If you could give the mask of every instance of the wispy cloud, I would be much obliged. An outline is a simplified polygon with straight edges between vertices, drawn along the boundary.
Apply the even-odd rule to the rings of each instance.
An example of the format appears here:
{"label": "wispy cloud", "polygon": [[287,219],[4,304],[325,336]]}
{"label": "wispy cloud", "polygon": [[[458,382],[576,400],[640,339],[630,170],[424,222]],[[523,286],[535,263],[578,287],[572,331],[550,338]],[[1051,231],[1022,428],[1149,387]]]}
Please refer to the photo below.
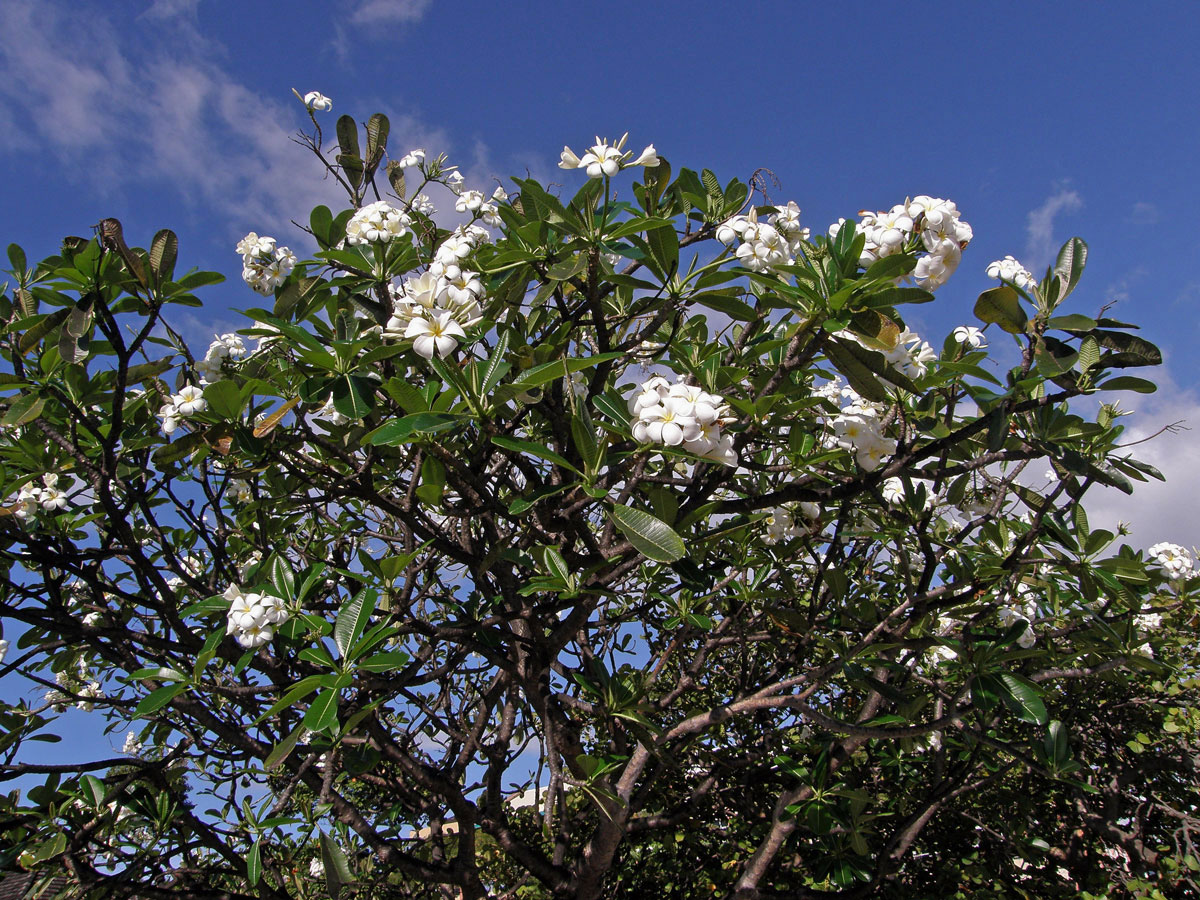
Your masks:
{"label": "wispy cloud", "polygon": [[[85,174],[89,190],[115,192],[152,188],[173,192],[195,207],[211,211],[230,222],[231,231],[250,229],[285,234],[289,220],[306,218],[308,210],[320,203],[343,204],[344,198],[313,155],[290,138],[306,120],[293,97],[267,98],[241,83],[217,62],[228,55],[225,48],[201,36],[189,19],[189,0],[162,0],[151,9],[179,30],[167,49],[148,51],[137,40],[138,23],[121,22],[119,29],[112,18],[93,9],[77,10],[67,4],[13,0],[0,6],[0,25],[7,37],[0,51],[0,106],[8,109],[7,147],[0,143],[0,151],[28,150],[30,144],[56,155],[74,171]],[[446,144],[446,135],[410,116],[393,117],[393,143],[438,146]]]}
{"label": "wispy cloud", "polygon": [[1056,256],[1058,245],[1054,233],[1054,221],[1061,213],[1074,211],[1083,207],[1083,200],[1075,190],[1062,187],[1053,194],[1040,206],[1029,213],[1027,221],[1027,247],[1023,261],[1028,268],[1035,273],[1045,268]]}
{"label": "wispy cloud", "polygon": [[1158,468],[1166,478],[1165,482],[1134,483],[1134,495],[1127,495],[1114,488],[1096,487],[1086,495],[1085,504],[1092,527],[1115,530],[1118,522],[1127,523],[1133,530],[1127,542],[1143,548],[1160,541],[1169,541],[1190,546],[1200,542],[1200,506],[1190,500],[1200,487],[1200,442],[1195,438],[1200,431],[1200,395],[1177,386],[1162,370],[1153,375],[1160,385],[1159,393],[1151,395],[1124,394],[1120,406],[1135,410],[1135,414],[1122,420],[1126,427],[1121,443],[1127,445],[1142,441],[1123,452]]}
{"label": "wispy cloud", "polygon": [[432,0],[367,0],[356,3],[349,22],[356,25],[378,25],[411,22],[419,20],[430,8]]}
{"label": "wispy cloud", "polygon": [[1132,224],[1139,225],[1151,225],[1156,224],[1161,221],[1162,215],[1160,208],[1152,202],[1139,201],[1134,203],[1130,215],[1129,220]]}

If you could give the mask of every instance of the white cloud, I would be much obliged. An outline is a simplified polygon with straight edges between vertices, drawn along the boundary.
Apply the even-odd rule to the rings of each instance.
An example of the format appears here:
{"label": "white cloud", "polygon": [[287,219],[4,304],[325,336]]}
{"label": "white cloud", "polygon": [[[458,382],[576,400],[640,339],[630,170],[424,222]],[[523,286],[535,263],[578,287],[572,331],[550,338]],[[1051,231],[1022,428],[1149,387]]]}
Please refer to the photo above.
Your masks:
{"label": "white cloud", "polygon": [[[227,56],[226,49],[202,37],[186,18],[187,2],[167,0],[159,11],[185,15],[176,25],[179,39],[154,52],[137,49],[136,23],[119,22],[93,10],[69,8],[64,4],[13,1],[0,5],[0,25],[7,38],[0,52],[0,102],[20,138],[0,147],[11,152],[35,147],[53,153],[93,191],[101,195],[165,186],[192,205],[216,212],[230,222],[230,234],[251,229],[286,237],[291,219],[304,220],[315,204],[345,205],[346,199],[312,153],[292,140],[293,133],[307,121],[294,97],[268,98],[245,86],[215,61]],[[403,114],[392,118],[392,144],[445,146],[446,136]]]}
{"label": "white cloud", "polygon": [[1043,269],[1055,259],[1061,240],[1056,239],[1054,233],[1054,220],[1061,213],[1075,211],[1083,206],[1083,201],[1080,195],[1074,190],[1063,187],[1050,196],[1041,206],[1029,212],[1027,222],[1027,247],[1024,261],[1027,267],[1035,273]]}
{"label": "white cloud", "polygon": [[349,19],[351,23],[357,25],[379,25],[417,21],[425,14],[431,5],[432,0],[364,0],[357,4]]}
{"label": "white cloud", "polygon": [[1160,385],[1160,391],[1154,395],[1121,394],[1121,407],[1135,410],[1134,415],[1120,420],[1127,427],[1119,443],[1130,444],[1155,436],[1151,440],[1131,446],[1124,452],[1159,469],[1167,481],[1134,482],[1134,495],[1127,495],[1114,488],[1095,487],[1084,497],[1091,527],[1114,530],[1118,522],[1128,523],[1133,529],[1126,542],[1143,548],[1163,540],[1191,546],[1200,544],[1200,478],[1200,394],[1179,388],[1164,372],[1150,374]]}
{"label": "white cloud", "polygon": [[1134,203],[1131,211],[1130,218],[1131,223],[1138,225],[1148,225],[1157,224],[1161,219],[1161,211],[1155,203],[1140,201]]}

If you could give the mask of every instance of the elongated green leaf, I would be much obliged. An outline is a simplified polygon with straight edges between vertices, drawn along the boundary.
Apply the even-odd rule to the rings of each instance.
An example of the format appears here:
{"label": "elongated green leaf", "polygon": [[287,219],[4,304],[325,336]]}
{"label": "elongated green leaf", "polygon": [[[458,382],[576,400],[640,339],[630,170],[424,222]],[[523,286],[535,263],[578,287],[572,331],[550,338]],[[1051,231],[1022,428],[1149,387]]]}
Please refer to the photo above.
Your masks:
{"label": "elongated green leaf", "polygon": [[334,689],[326,689],[317,695],[312,704],[306,712],[303,721],[303,726],[313,732],[320,732],[337,725],[337,711],[339,691]]}
{"label": "elongated green leaf", "polygon": [[503,436],[493,436],[491,439],[492,443],[502,448],[534,456],[553,463],[559,466],[578,473],[578,469],[563,457],[543,445],[531,442]]}
{"label": "elongated green leaf", "polygon": [[736,320],[747,321],[753,321],[757,316],[756,311],[746,303],[739,299],[740,291],[716,291],[695,294],[687,298],[688,303],[695,303],[710,309],[723,313]]}
{"label": "elongated green leaf", "polygon": [[336,900],[344,886],[354,883],[355,879],[350,870],[348,861],[344,853],[336,842],[327,834],[321,831],[320,838],[321,856],[324,866],[327,889],[332,900]]}
{"label": "elongated green leaf", "polygon": [[152,692],[140,701],[135,710],[135,718],[149,715],[164,706],[189,687],[186,683],[172,683],[159,688]]}
{"label": "elongated green leaf", "polygon": [[[831,362],[846,379],[854,390],[866,399],[876,402],[889,402],[891,398],[886,388],[876,377],[871,367],[867,366],[857,355],[846,349],[846,345],[852,342],[842,342],[832,338],[826,346],[826,352]],[[875,354],[881,358],[882,354]]]}
{"label": "elongated green leaf", "polygon": [[358,663],[357,667],[361,670],[377,673],[393,671],[403,668],[409,660],[409,655],[402,651],[388,651],[367,658]]}
{"label": "elongated green leaf", "polygon": [[1146,394],[1157,392],[1157,385],[1151,381],[1131,376],[1119,376],[1106,380],[1097,386],[1102,390],[1126,390]]}
{"label": "elongated green leaf", "polygon": [[1055,265],[1055,274],[1062,283],[1062,287],[1059,293],[1058,302],[1066,298],[1079,282],[1086,263],[1088,252],[1087,244],[1081,239],[1077,237],[1073,237],[1064,244],[1059,253]]}
{"label": "elongated green leaf", "polygon": [[171,280],[176,262],[178,250],[178,239],[174,232],[168,229],[163,229],[156,233],[152,241],[149,256],[150,265],[160,284]]}
{"label": "elongated green leaf", "polygon": [[289,734],[274,747],[264,762],[264,767],[267,771],[271,771],[279,766],[295,748],[300,736],[306,730],[302,722],[296,726]]}
{"label": "elongated green leaf", "polygon": [[14,400],[0,421],[6,428],[25,424],[38,418],[43,410],[46,402],[44,398],[32,393],[21,395]]}
{"label": "elongated green leaf", "polygon": [[504,359],[509,347],[509,331],[504,331],[500,336],[483,372],[479,389],[481,396],[488,396],[510,366]]}
{"label": "elongated green leaf", "polygon": [[374,610],[378,600],[378,593],[372,589],[364,589],[343,604],[339,610],[334,629],[334,640],[340,652],[344,656],[360,635]]}
{"label": "elongated green leaf", "polygon": [[546,546],[543,551],[543,562],[548,572],[552,575],[565,583],[569,581],[571,573],[559,549],[551,546]]}
{"label": "elongated green leaf", "polygon": [[261,839],[255,841],[250,850],[247,857],[247,879],[250,885],[256,885],[260,878],[262,873],[261,850]]}
{"label": "elongated green leaf", "polygon": [[580,371],[622,356],[621,351],[613,351],[579,359],[570,359],[558,360],[529,369],[511,383],[511,387],[521,391],[548,383],[558,378],[569,376],[573,372]]}
{"label": "elongated green leaf", "polygon": [[425,433],[435,433],[455,427],[465,421],[467,417],[458,414],[423,412],[406,416],[388,422],[369,433],[363,438],[363,442],[369,445],[397,445],[410,442],[414,435]]}
{"label": "elongated green leaf", "polygon": [[1047,711],[1036,687],[1033,683],[1013,673],[1004,672],[999,674],[998,679],[1001,686],[1000,697],[1008,708],[1022,720],[1034,724],[1047,724]]}
{"label": "elongated green leaf", "polygon": [[617,526],[639,552],[648,558],[661,562],[669,563],[680,559],[686,555],[686,548],[680,536],[665,522],[643,511],[631,507],[615,506],[610,513]]}
{"label": "elongated green leaf", "polygon": [[385,151],[390,130],[390,123],[388,118],[379,112],[371,116],[366,127],[367,140],[366,147],[366,159],[368,167],[373,170],[377,167]]}
{"label": "elongated green leaf", "polygon": [[45,337],[54,331],[70,314],[70,309],[59,309],[41,319],[26,330],[21,336],[18,347],[21,354],[26,355]]}

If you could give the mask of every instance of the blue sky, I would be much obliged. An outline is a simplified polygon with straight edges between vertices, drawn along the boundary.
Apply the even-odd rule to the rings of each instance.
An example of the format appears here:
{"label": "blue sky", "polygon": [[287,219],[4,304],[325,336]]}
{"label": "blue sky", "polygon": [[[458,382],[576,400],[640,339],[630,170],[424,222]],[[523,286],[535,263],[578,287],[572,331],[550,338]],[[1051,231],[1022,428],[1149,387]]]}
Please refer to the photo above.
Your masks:
{"label": "blue sky", "polygon": [[[182,264],[222,270],[231,280],[207,294],[211,307],[184,326],[202,348],[213,332],[242,324],[233,311],[257,302],[240,281],[233,245],[248,230],[277,235],[299,249],[305,245],[289,219],[305,220],[313,204],[338,200],[311,157],[288,138],[307,118],[290,91],[320,90],[335,101],[332,115],[389,114],[395,155],[417,146],[450,153],[475,188],[526,171],[545,181],[575,184],[555,166],[564,143],[580,151],[597,134],[614,137],[627,130],[636,149],[652,142],[674,166],[711,167],[724,180],[768,167],[781,182],[772,199],[797,201],[814,231],[864,208],[881,209],[919,192],[953,198],[977,236],[938,303],[917,310],[911,323],[936,345],[953,326],[967,322],[988,261],[1012,253],[1038,272],[1062,241],[1077,233],[1091,244],[1089,271],[1070,311],[1090,313],[1115,300],[1114,315],[1138,323],[1165,351],[1164,389],[1156,396],[1123,395],[1136,438],[1182,418],[1200,429],[1199,360],[1192,349],[1200,335],[1200,272],[1195,245],[1169,236],[1170,223],[1200,205],[1194,160],[1199,128],[1195,108],[1197,19],[1190,3],[931,4],[633,2],[513,4],[435,0],[337,0],[250,4],[216,0],[131,0],[102,4],[8,0],[0,8],[0,151],[9,175],[0,188],[5,220],[0,242],[19,241],[34,258],[53,252],[65,233],[85,234],[104,215],[121,218],[131,242],[145,244],[160,226],[178,231]],[[1173,478],[1169,488],[1150,488],[1133,502],[1099,496],[1092,505],[1099,516],[1135,521],[1137,543],[1200,543],[1200,506],[1176,502],[1197,488],[1197,432],[1181,432],[1138,449]]]}

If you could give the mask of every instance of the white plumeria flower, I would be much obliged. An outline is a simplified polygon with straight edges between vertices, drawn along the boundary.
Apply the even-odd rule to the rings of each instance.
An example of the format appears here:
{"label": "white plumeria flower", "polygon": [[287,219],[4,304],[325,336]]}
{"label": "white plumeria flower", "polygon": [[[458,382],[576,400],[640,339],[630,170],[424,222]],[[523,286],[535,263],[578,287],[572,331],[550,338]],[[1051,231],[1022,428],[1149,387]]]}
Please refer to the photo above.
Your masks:
{"label": "white plumeria flower", "polygon": [[1177,544],[1166,542],[1161,542],[1150,547],[1148,552],[1167,573],[1172,580],[1186,577],[1192,572],[1194,565],[1192,557],[1185,548]]}
{"label": "white plumeria flower", "polygon": [[659,165],[659,160],[653,145],[648,145],[636,159],[630,160],[633,152],[622,152],[628,136],[627,132],[614,144],[609,144],[608,139],[596,136],[596,143],[580,158],[568,147],[564,147],[560,157],[559,167],[567,170],[582,168],[586,170],[589,178],[613,177],[622,168],[633,166],[655,167]]}
{"label": "white plumeria flower", "polygon": [[310,110],[317,111],[330,111],[332,108],[332,101],[324,95],[316,91],[311,91],[304,96],[303,102]]}
{"label": "white plumeria flower", "polygon": [[189,385],[185,387],[177,394],[172,397],[172,403],[180,416],[187,417],[205,410],[208,404],[203,396],[203,391],[198,387]]}
{"label": "white plumeria flower", "polygon": [[1010,255],[1001,260],[996,260],[989,264],[986,270],[988,277],[1012,283],[1025,290],[1032,290],[1036,282],[1033,276],[1017,259]]}
{"label": "white plumeria flower", "polygon": [[964,325],[956,328],[953,333],[954,339],[961,344],[966,344],[975,349],[980,349],[987,346],[986,337],[981,329],[973,326]]}
{"label": "white plumeria flower", "polygon": [[410,151],[398,161],[398,165],[405,168],[415,167],[424,160],[426,154],[424,149],[415,149]]}
{"label": "white plumeria flower", "polygon": [[404,334],[404,338],[413,338],[413,350],[425,359],[431,359],[435,353],[440,357],[444,357],[454,350],[460,338],[465,338],[465,331],[452,317],[450,311],[440,311],[428,317],[414,317],[409,323]]}
{"label": "white plumeria flower", "polygon": [[0,639],[0,664],[2,664],[9,648],[9,641],[4,639]]}

